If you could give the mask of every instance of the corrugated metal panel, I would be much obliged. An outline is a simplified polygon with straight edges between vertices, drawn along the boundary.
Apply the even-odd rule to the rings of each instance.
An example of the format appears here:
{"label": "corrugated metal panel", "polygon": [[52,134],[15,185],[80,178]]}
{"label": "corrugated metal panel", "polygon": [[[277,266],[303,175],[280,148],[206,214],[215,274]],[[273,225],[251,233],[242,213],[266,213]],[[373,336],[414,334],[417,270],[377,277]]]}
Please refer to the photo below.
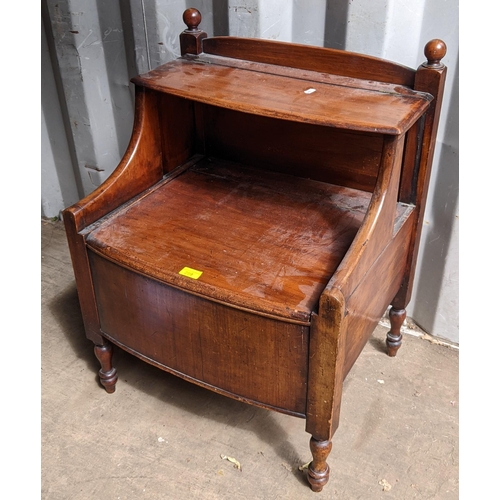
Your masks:
{"label": "corrugated metal panel", "polygon": [[179,56],[179,33],[183,30],[182,13],[188,7],[198,8],[203,15],[202,27],[208,34],[256,37],[351,50],[389,59],[414,67],[423,62],[423,47],[430,38],[442,38],[448,44],[448,54],[444,60],[449,72],[436,153],[437,163],[433,172],[414,296],[418,296],[415,307],[409,306],[409,315],[427,331],[458,342],[458,286],[456,273],[458,240],[456,220],[458,208],[458,19],[458,0],[278,0],[194,0],[189,2],[177,0],[125,0],[105,2],[98,0],[45,0],[42,4],[43,33],[47,37],[42,42],[42,214],[50,217],[97,187],[115,168],[127,145],[133,121],[133,96],[130,78]]}

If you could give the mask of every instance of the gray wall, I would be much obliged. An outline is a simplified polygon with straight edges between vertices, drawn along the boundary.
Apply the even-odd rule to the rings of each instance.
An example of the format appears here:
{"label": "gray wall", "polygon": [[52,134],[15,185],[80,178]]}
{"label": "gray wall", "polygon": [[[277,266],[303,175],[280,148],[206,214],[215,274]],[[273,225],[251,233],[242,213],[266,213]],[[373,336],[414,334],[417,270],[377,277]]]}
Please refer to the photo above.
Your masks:
{"label": "gray wall", "polygon": [[133,123],[133,91],[130,78],[179,56],[178,34],[183,30],[182,13],[188,7],[197,7],[204,17],[201,26],[209,35],[247,36],[344,49],[389,59],[414,68],[424,61],[423,46],[431,38],[441,38],[447,43],[448,53],[443,62],[448,66],[448,77],[422,238],[413,298],[408,309],[408,315],[427,332],[458,343],[458,35],[458,0],[238,0],[107,0],[43,0],[42,9],[42,216],[56,217],[61,210],[95,189],[115,168],[126,148]]}

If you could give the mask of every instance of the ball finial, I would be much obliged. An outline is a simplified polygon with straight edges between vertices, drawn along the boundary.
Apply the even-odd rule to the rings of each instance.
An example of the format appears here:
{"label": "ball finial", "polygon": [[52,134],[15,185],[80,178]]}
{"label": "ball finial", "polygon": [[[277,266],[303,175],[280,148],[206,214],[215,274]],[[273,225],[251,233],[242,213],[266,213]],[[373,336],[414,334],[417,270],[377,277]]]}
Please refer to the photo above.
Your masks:
{"label": "ball finial", "polygon": [[189,8],[184,11],[183,18],[184,23],[188,26],[188,31],[198,31],[198,27],[201,22],[202,18],[201,14],[197,9],[193,8]]}
{"label": "ball finial", "polygon": [[427,60],[426,66],[435,68],[442,66],[441,59],[446,55],[447,49],[446,44],[441,40],[437,39],[433,39],[428,42],[425,46],[424,51],[425,56]]}

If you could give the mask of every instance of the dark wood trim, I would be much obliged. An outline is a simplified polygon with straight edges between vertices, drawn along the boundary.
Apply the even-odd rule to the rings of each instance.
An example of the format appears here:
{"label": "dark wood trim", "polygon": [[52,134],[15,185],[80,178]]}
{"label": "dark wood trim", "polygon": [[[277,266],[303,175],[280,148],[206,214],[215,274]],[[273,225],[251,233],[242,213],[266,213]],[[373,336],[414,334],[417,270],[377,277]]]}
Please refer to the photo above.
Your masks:
{"label": "dark wood trim", "polygon": [[214,37],[203,40],[202,45],[204,53],[269,64],[281,65],[293,68],[334,74],[347,77],[391,83],[413,87],[415,74],[415,70],[392,62],[370,56],[340,50],[302,45],[277,41],[230,37]]}
{"label": "dark wood trim", "polygon": [[159,129],[158,112],[156,94],[147,89],[140,87],[136,87],[135,118],[132,134],[128,147],[120,163],[110,176],[99,187],[86,197],[65,211],[73,213],[77,233],[84,228],[148,188],[161,179],[163,174],[161,144]]}
{"label": "dark wood trim", "polygon": [[415,89],[431,94],[434,98],[425,116],[425,123],[423,129],[420,161],[417,167],[418,171],[415,200],[416,210],[416,215],[405,276],[400,289],[391,304],[397,309],[405,309],[411,298],[425,209],[432,166],[439,120],[444,92],[447,68],[439,62],[435,62],[437,57],[443,58],[446,53],[446,47],[441,40],[432,40],[426,46],[426,55],[429,61],[421,65],[417,71],[415,81]]}

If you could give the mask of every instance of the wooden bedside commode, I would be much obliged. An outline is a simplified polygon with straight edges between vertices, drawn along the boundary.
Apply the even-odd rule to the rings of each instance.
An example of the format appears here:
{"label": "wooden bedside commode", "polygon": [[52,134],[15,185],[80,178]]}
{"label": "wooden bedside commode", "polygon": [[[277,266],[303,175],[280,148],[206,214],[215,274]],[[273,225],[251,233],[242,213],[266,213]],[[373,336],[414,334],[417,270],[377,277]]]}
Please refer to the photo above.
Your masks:
{"label": "wooden bedside commode", "polygon": [[197,28],[202,18],[196,9],[188,9],[183,16],[188,27],[180,36],[182,57],[132,80],[136,88],[135,121],[129,147],[114,173],[93,193],[64,211],[64,219],[87,337],[95,344],[95,353],[101,364],[100,379],[107,392],[114,392],[117,376],[112,360],[112,344],[161,369],[229,397],[305,419],[312,455],[307,475],[312,489],[319,492],[328,481],[331,438],[338,426],[343,381],[389,305],[392,328],[387,337],[388,354],[394,357],[401,344],[400,330],[410,298],[446,72],[441,62],[447,48],[441,40],[431,40],[425,47],[426,62],[415,70],[394,63],[351,52],[263,40],[208,36]]}

